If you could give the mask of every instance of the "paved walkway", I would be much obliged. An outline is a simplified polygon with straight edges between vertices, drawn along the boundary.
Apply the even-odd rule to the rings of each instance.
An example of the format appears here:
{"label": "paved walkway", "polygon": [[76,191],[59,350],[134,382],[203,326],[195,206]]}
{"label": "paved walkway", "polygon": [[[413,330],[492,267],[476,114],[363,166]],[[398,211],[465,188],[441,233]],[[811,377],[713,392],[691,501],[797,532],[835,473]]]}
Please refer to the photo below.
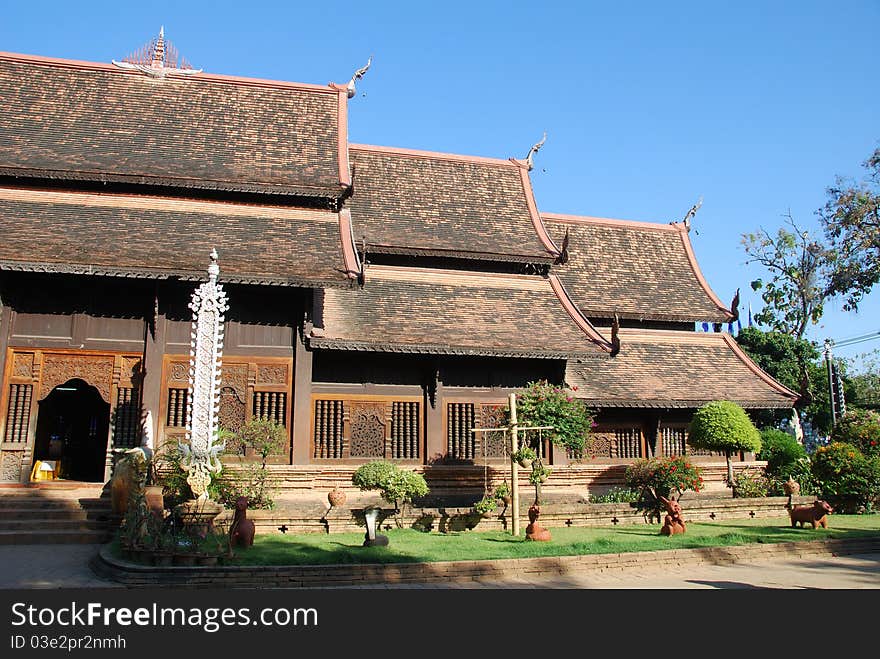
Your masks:
{"label": "paved walkway", "polygon": [[[471,583],[421,584],[364,586],[360,588],[425,588],[430,589],[509,588],[622,589],[801,589],[880,589],[880,552],[844,556],[820,556],[807,558],[745,562],[734,565],[682,567],[667,570],[590,572],[579,575],[556,576],[537,580],[476,581]],[[0,589],[23,588],[28,589],[79,588],[85,589],[122,588],[121,584],[100,579],[88,568],[88,562],[97,552],[101,545],[0,545]]]}

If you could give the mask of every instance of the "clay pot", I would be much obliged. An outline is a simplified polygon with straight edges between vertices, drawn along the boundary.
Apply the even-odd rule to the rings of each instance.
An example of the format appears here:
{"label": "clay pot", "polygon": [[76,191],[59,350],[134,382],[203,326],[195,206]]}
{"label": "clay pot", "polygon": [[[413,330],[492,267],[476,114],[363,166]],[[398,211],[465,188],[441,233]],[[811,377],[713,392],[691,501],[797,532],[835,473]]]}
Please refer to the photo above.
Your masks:
{"label": "clay pot", "polygon": [[328,493],[328,501],[332,507],[340,507],[344,505],[346,501],[346,494],[341,490],[337,487],[336,487]]}
{"label": "clay pot", "polygon": [[532,468],[533,461],[528,459],[521,459],[517,460],[518,465],[524,469],[529,470]]}
{"label": "clay pot", "polygon": [[149,510],[160,519],[164,517],[164,499],[162,486],[147,486],[144,491],[146,503]]}

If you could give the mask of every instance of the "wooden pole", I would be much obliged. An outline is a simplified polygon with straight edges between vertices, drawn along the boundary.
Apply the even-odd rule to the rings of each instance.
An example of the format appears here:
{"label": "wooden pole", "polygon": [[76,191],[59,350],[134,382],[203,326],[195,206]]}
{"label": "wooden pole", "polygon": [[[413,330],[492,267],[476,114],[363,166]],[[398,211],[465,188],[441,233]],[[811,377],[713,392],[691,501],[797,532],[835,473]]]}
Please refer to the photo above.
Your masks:
{"label": "wooden pole", "polygon": [[[518,462],[511,460],[512,500],[512,535],[518,538],[520,530],[519,505]],[[511,435],[511,448],[513,454],[518,450],[518,431],[516,409],[516,395],[512,392],[509,396],[509,400]]]}

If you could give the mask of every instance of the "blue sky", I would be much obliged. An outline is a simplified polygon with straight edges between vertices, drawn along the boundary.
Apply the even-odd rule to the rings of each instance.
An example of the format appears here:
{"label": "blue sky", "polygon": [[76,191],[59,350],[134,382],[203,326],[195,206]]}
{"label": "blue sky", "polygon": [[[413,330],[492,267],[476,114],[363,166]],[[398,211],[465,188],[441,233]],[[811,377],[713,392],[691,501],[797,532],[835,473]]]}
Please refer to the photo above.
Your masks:
{"label": "blue sky", "polygon": [[[536,157],[532,180],[541,211],[663,222],[681,219],[701,195],[704,199],[691,236],[704,275],[725,303],[741,287],[743,306],[761,307],[748,282],[764,273],[746,265],[740,234],[759,228],[776,229],[787,212],[808,229],[818,227],[815,211],[826,202],[825,188],[839,176],[862,177],[861,164],[880,143],[880,87],[877,83],[876,34],[880,21],[879,2],[501,2],[149,2],[2,2],[0,50],[103,62],[122,57],[152,39],[163,24],[168,38],[194,66],[210,72],[316,83],[343,82],[372,55],[373,65],[350,106],[350,140],[357,142],[498,157],[523,157],[545,129],[548,142]],[[839,302],[831,301],[820,326],[810,330],[811,339],[844,338],[880,330],[880,293],[876,291],[857,314],[841,312]],[[877,341],[838,351],[845,356],[880,347]]]}

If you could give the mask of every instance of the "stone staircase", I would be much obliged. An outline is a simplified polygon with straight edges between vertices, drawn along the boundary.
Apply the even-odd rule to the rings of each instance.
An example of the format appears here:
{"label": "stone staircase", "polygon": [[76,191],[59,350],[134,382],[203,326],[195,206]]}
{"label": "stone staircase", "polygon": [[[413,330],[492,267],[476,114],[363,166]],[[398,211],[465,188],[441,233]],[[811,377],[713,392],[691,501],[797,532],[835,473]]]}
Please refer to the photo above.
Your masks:
{"label": "stone staircase", "polygon": [[103,484],[53,482],[25,486],[0,488],[0,545],[53,544],[97,544],[109,541],[118,522],[113,516],[109,495],[103,492]]}

